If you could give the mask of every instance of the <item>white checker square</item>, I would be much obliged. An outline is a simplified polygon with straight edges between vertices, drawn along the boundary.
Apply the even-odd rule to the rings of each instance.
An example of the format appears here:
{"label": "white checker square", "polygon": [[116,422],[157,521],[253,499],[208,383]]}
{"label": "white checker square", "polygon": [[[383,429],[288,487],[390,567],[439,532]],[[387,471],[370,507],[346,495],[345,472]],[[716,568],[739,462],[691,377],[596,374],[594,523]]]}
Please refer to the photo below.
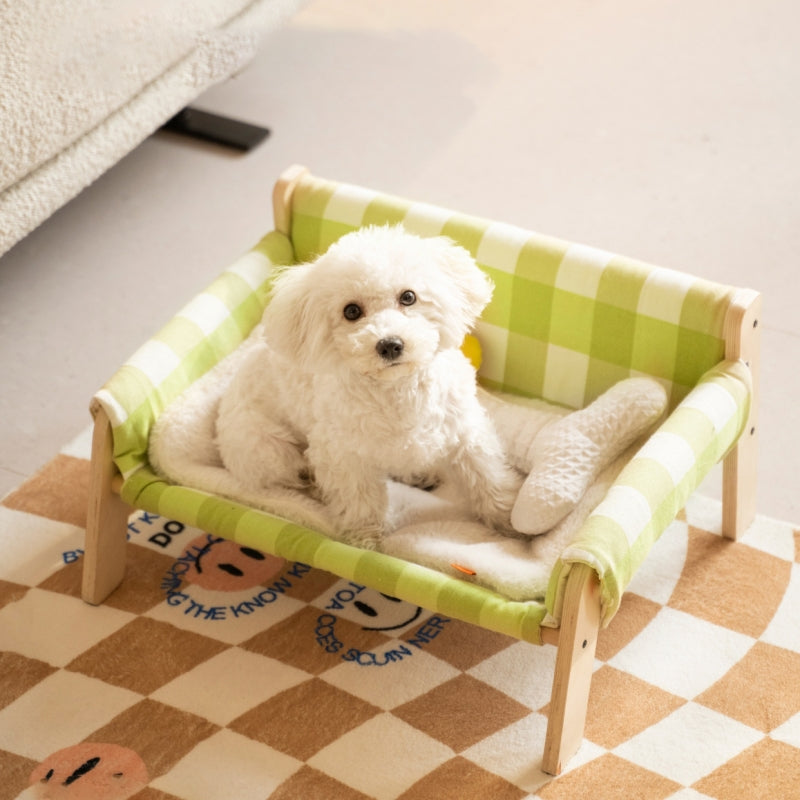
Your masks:
{"label": "white checker square", "polygon": [[376,198],[377,194],[373,191],[356,186],[343,184],[339,186],[329,200],[325,210],[325,218],[332,221],[355,227],[361,226],[365,212],[370,203]]}
{"label": "white checker square", "polygon": [[653,545],[645,560],[634,575],[626,590],[662,605],[667,605],[680,578],[682,570],[685,564],[688,550],[688,524],[680,520],[674,520]]}
{"label": "white checker square", "polygon": [[[164,555],[173,557],[176,561],[170,571],[177,574],[179,560],[185,553],[193,541],[199,536],[209,536],[198,529],[186,526],[182,523],[154,513],[142,510],[134,510],[128,519],[128,535],[131,542]],[[154,575],[153,581],[167,580],[167,576]],[[185,562],[179,569],[185,569]]]}
{"label": "white checker square", "polygon": [[770,733],[770,737],[775,740],[781,741],[790,745],[800,750],[800,712],[788,720],[782,725]]}
{"label": "white checker square", "polygon": [[610,666],[633,675],[668,692],[687,699],[696,697],[724,676],[752,648],[755,639],[702,620],[675,609],[662,608],[644,630],[608,662]]}
{"label": "white checker square", "polygon": [[271,593],[262,586],[235,592],[211,591],[190,583],[170,597],[170,601],[165,600],[147,611],[146,616],[204,636],[209,636],[227,644],[238,645],[268,628],[286,619],[305,607],[305,603],[294,598]]}
{"label": "white checker square", "polygon": [[[384,712],[345,734],[307,761],[310,766],[377,800],[390,800],[397,797],[426,775],[453,757],[452,749],[388,713]],[[353,753],[358,753],[360,762],[369,765],[369,769],[353,770]],[[396,768],[399,757],[403,762],[403,770]]]}
{"label": "white checker square", "polygon": [[308,679],[309,675],[303,671],[264,656],[235,648],[231,648],[191,669],[151,694],[153,699],[205,718],[218,725],[224,726],[251,709],[283,691],[298,685]]}
{"label": "white checker square", "polygon": [[534,710],[544,707],[550,700],[553,673],[555,666],[556,648],[534,645],[520,640],[497,654],[486,659],[468,671],[470,675],[501,691],[527,707]]}
{"label": "white checker square", "polygon": [[413,203],[407,212],[403,220],[403,225],[408,231],[424,237],[440,235],[448,221],[452,217],[452,213],[438,207],[425,203]]}
{"label": "white checker square", "polygon": [[734,416],[737,412],[737,406],[733,397],[719,384],[708,382],[695,387],[681,403],[681,407],[695,409],[704,414],[713,425],[716,433],[720,432]]}
{"label": "white checker square", "polygon": [[798,620],[798,609],[800,609],[800,564],[794,563],[792,567],[789,583],[779,606],[769,625],[761,637],[764,642],[788,649],[800,654],[800,624]]}
{"label": "white checker square", "polygon": [[[497,774],[525,791],[534,792],[551,781],[552,777],[542,771],[541,759],[536,756],[543,752],[548,718],[539,713],[532,713],[526,717],[488,737],[459,754],[465,758],[490,772]],[[568,766],[573,769],[573,759]]]}
{"label": "white checker square", "polygon": [[691,788],[685,788],[669,796],[668,800],[716,800]]}
{"label": "white checker square", "polygon": [[708,708],[689,702],[658,723],[617,747],[611,752],[640,766],[688,786],[709,774],[763,738],[762,733]]}
{"label": "white checker square", "polygon": [[530,234],[515,226],[504,223],[492,223],[484,233],[478,248],[475,260],[480,264],[511,274],[515,273],[518,260],[521,250],[530,237]]}
{"label": "white checker square", "polygon": [[205,293],[196,296],[186,305],[180,311],[177,316],[188,320],[195,325],[207,336],[214,332],[217,328],[231,316],[231,312],[222,300],[214,295]]}
{"label": "white checker square", "polygon": [[793,524],[759,515],[758,526],[751,526],[739,540],[743,543],[792,563],[795,559],[795,551],[794,528]]}
{"label": "white checker square", "polygon": [[649,274],[642,288],[639,298],[637,310],[639,314],[662,320],[676,325],[680,323],[684,301],[687,293],[696,280],[693,276],[657,266]]}
{"label": "white checker square", "polygon": [[621,527],[629,544],[633,546],[641,533],[650,521],[652,516],[651,508],[646,498],[635,488],[623,485],[613,485],[607,493],[603,500],[592,513],[593,516],[603,516],[612,520]]}
{"label": "white checker square", "polygon": [[590,360],[588,355],[554,345],[550,343],[547,348],[546,365],[546,371],[543,389],[543,399],[553,402],[560,403],[574,409],[583,408],[586,381],[588,374]]}
{"label": "white checker square", "polygon": [[269,277],[271,273],[271,263],[267,257],[262,253],[257,251],[251,251],[235,261],[226,271],[239,276],[254,290],[259,288]]}
{"label": "white checker square", "polygon": [[126,363],[126,366],[134,367],[142,371],[154,386],[158,386],[178,367],[180,360],[177,354],[168,346],[162,342],[155,340],[149,340],[136,351]]}
{"label": "white checker square", "polygon": [[556,276],[555,287],[561,290],[593,299],[597,296],[597,290],[603,270],[613,258],[613,254],[599,249],[579,244],[571,244],[560,264]]}
{"label": "white checker square", "polygon": [[76,673],[60,670],[47,677],[5,708],[0,711],[0,748],[40,762],[52,753],[82,740],[142,700],[141,696],[131,691]]}
{"label": "white checker square", "polygon": [[637,459],[641,458],[654,460],[667,471],[674,485],[677,486],[683,478],[695,465],[697,460],[694,451],[684,438],[676,434],[666,431],[658,431],[649,438],[645,444],[636,454]]}
{"label": "white checker square", "polygon": [[185,800],[231,800],[263,800],[302,766],[300,762],[265,745],[229,730],[222,730],[197,745],[168,772],[150,782],[150,787]]}
{"label": "white checker square", "polygon": [[460,671],[443,661],[404,642],[396,641],[386,649],[406,648],[412,655],[402,657],[402,662],[396,662],[393,667],[393,678],[389,682],[381,670],[357,667],[350,663],[343,663],[327,671],[321,676],[324,681],[384,710],[390,710],[411,701],[459,675]]}
{"label": "white checker square", "polygon": [[2,555],[0,562],[0,579],[29,586],[35,586],[65,565],[64,553],[83,547],[85,535],[83,529],[69,524],[0,506],[0,548]]}
{"label": "white checker square", "polygon": [[0,609],[0,640],[4,649],[57,666],[64,666],[86,650],[120,629],[135,617],[131,614],[106,605],[91,606],[76,598],[40,589],[32,588],[21,599]]}

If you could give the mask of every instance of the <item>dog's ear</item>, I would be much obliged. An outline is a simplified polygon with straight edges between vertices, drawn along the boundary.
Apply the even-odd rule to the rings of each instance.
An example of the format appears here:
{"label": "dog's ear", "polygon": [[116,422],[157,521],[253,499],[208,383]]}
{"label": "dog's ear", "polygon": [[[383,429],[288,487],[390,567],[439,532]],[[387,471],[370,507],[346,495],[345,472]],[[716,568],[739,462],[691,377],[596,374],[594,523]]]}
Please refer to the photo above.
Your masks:
{"label": "dog's ear", "polygon": [[281,269],[274,279],[269,302],[263,315],[264,335],[276,350],[286,356],[299,360],[306,360],[316,348],[321,320],[315,317],[313,305],[314,286],[310,276],[312,264],[301,264]]}
{"label": "dog's ear", "polygon": [[450,310],[453,339],[452,345],[457,347],[461,345],[463,338],[471,329],[483,310],[491,299],[494,287],[488,275],[481,270],[469,252],[446,237],[437,237],[429,241],[435,249],[436,261],[440,270],[445,274],[456,294],[450,296],[455,302]]}

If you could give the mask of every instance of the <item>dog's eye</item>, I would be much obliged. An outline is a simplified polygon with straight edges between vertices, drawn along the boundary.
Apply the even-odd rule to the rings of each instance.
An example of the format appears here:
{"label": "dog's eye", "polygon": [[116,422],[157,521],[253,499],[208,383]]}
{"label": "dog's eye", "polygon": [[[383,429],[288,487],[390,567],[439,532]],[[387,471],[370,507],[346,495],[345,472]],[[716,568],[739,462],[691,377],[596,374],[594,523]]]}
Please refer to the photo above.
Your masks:
{"label": "dog's eye", "polygon": [[350,321],[357,321],[363,314],[363,310],[357,303],[348,303],[343,310],[343,314],[346,319]]}
{"label": "dog's eye", "polygon": [[399,300],[400,304],[407,306],[413,305],[417,299],[416,294],[410,290],[406,290],[400,295]]}

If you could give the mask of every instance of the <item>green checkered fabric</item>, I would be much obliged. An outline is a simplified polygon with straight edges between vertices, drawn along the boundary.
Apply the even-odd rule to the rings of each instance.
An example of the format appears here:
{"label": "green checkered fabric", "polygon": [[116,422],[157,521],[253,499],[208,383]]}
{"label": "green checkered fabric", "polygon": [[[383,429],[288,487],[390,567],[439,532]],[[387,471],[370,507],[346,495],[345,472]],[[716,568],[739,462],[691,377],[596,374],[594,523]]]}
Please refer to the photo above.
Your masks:
{"label": "green checkered fabric", "polygon": [[495,282],[494,299],[484,312],[477,331],[485,354],[480,379],[489,388],[540,398],[573,408],[582,408],[620,379],[643,374],[660,379],[667,390],[673,407],[695,386],[703,374],[724,358],[723,323],[735,288],[696,279],[684,274],[516,228],[309,176],[300,182],[294,196],[291,234],[297,260],[311,260],[347,231],[370,224],[401,223],[410,231],[424,236],[445,235],[467,248]]}
{"label": "green checkered fabric", "polygon": [[[333,572],[434,611],[529,641],[541,642],[541,625],[558,625],[566,577],[573,563],[587,563],[599,573],[606,622],[614,615],[625,587],[655,541],[713,465],[733,446],[746,420],[750,395],[748,370],[740,363],[723,362],[723,320],[735,290],[589,248],[351,186],[305,176],[293,195],[290,238],[274,231],[228,269],[127,362],[97,395],[112,421],[115,462],[125,478],[122,497],[133,506],[170,517],[255,548]],[[662,382],[671,397],[672,414],[631,463],[564,553],[553,573],[545,602],[517,602],[463,580],[388,556],[347,546],[299,525],[187,487],[172,486],[153,472],[146,457],[150,430],[161,411],[188,386],[239,345],[257,323],[268,299],[272,267],[312,259],[345,233],[362,225],[400,222],[420,235],[447,235],[470,250],[495,281],[496,291],[476,331],[484,352],[480,378],[487,387],[537,397],[575,408],[584,406],[617,381],[633,375],[650,375]]]}

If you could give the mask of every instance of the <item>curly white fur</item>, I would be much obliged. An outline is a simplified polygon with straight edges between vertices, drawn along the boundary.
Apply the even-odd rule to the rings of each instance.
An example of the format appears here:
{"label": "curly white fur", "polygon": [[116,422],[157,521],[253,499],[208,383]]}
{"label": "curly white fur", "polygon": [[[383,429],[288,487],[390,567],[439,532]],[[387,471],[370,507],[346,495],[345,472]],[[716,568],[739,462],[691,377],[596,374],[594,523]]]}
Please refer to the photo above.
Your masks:
{"label": "curly white fur", "polygon": [[443,238],[419,238],[397,227],[371,227],[346,235],[315,262],[288,268],[278,277],[263,319],[263,338],[250,349],[221,398],[216,425],[216,442],[224,468],[253,493],[272,487],[302,488],[310,482],[335,519],[339,537],[359,546],[376,547],[391,525],[386,487],[389,477],[413,484],[447,475],[459,486],[478,519],[499,530],[511,530],[510,516],[522,478],[506,461],[503,447],[477,395],[474,369],[458,348],[491,296],[492,285],[466,250]]}

